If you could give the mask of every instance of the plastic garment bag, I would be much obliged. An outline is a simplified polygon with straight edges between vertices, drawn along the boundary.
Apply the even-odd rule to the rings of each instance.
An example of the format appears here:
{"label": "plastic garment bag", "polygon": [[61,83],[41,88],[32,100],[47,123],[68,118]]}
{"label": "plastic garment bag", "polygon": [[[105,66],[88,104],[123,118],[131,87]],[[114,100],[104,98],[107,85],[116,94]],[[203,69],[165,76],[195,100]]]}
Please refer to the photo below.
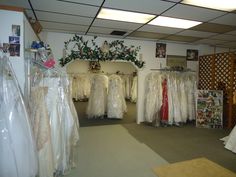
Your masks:
{"label": "plastic garment bag", "polygon": [[236,126],[235,126],[229,135],[230,136],[228,136],[222,139],[225,141],[225,143],[224,141],[225,145],[225,148],[235,153],[236,153]]}
{"label": "plastic garment bag", "polygon": [[9,61],[6,57],[0,58],[0,124],[0,177],[35,177],[37,174],[37,158],[35,144],[32,133],[28,115],[26,111],[25,105],[22,96],[21,92]]}
{"label": "plastic garment bag", "polygon": [[136,75],[133,79],[133,81],[131,89],[131,101],[136,103],[137,99],[137,86],[138,82],[137,84],[138,80],[137,76]]}
{"label": "plastic garment bag", "polygon": [[115,118],[122,119],[123,117],[123,113],[127,111],[127,107],[126,104],[123,90],[123,86],[122,81],[120,76],[116,75],[111,75],[109,78],[108,94],[107,101],[107,117],[110,118]]}
{"label": "plastic garment bag", "polygon": [[108,82],[108,78],[107,76],[98,74],[93,76],[92,81],[91,90],[88,104],[87,111],[88,118],[95,118],[102,117],[104,116],[106,112],[107,100],[107,92]]}

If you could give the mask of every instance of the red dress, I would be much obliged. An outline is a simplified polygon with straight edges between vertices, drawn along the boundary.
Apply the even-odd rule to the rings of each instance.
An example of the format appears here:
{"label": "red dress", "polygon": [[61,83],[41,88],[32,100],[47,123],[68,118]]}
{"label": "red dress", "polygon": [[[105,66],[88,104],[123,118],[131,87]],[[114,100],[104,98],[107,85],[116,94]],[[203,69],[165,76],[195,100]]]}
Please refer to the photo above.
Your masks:
{"label": "red dress", "polygon": [[162,99],[161,114],[161,122],[163,123],[167,123],[168,121],[168,102],[167,87],[167,80],[165,79],[162,83],[162,91],[163,89],[162,94]]}

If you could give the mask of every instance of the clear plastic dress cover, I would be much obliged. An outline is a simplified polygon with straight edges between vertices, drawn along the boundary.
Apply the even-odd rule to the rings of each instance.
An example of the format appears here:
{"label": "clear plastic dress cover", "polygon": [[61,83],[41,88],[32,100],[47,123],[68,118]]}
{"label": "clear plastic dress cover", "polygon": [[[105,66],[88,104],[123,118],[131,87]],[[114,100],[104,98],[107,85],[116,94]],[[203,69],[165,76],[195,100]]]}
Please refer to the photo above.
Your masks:
{"label": "clear plastic dress cover", "polygon": [[90,75],[82,74],[77,74],[73,76],[72,89],[73,93],[72,91],[73,98],[75,98],[75,100],[81,100],[89,98],[90,94],[90,86],[91,88],[90,79]]}
{"label": "clear plastic dress cover", "polygon": [[115,118],[122,119],[123,117],[123,113],[127,111],[127,107],[126,105],[125,98],[123,90],[123,86],[122,81],[120,76],[116,75],[111,75],[109,78],[108,92],[107,103],[107,117],[110,118]]}
{"label": "clear plastic dress cover", "polygon": [[133,81],[131,89],[131,100],[132,102],[136,102],[137,100],[137,81],[138,79],[136,75],[133,79]]}
{"label": "clear plastic dress cover", "polygon": [[23,101],[21,92],[9,61],[6,57],[0,58],[0,124],[0,152],[1,156],[0,161],[0,177],[35,177],[38,171],[37,156],[35,144],[32,133],[28,115],[26,111],[25,105]]}
{"label": "clear plastic dress cover", "polygon": [[222,139],[225,141],[225,143],[224,141],[225,145],[225,148],[235,153],[236,153],[236,126],[235,126],[229,135],[230,136],[228,136]]}
{"label": "clear plastic dress cover", "polygon": [[96,74],[98,75],[94,75],[92,79],[90,96],[88,104],[87,111],[88,118],[99,117],[104,116],[106,111],[107,99],[107,93],[108,81],[108,77],[102,74]]}

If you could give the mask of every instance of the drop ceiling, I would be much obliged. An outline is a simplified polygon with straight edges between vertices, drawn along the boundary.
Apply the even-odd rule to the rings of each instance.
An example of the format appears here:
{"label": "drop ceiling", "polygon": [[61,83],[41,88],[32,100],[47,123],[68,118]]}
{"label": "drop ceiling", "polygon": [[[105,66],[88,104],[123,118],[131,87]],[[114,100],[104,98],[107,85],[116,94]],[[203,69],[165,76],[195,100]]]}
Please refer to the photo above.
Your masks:
{"label": "drop ceiling", "polygon": [[[30,0],[36,16],[34,16],[32,9],[29,4],[28,0],[1,0],[0,5],[8,5],[17,6],[25,8],[26,15],[33,19],[37,18],[43,27],[43,31],[50,31],[74,33],[82,35],[91,35],[115,37],[126,39],[135,39],[159,41],[175,41],[183,43],[200,44],[207,44],[213,46],[218,46],[236,49],[236,11],[232,12],[221,11],[184,4],[179,0]],[[190,20],[200,21],[204,23],[188,29],[171,28],[167,27],[155,26],[147,24],[133,23],[119,21],[100,19],[96,18],[101,8],[106,8],[151,14],[157,16],[161,15],[163,16],[180,18]],[[111,35],[111,31],[125,31],[126,33],[122,36]]]}

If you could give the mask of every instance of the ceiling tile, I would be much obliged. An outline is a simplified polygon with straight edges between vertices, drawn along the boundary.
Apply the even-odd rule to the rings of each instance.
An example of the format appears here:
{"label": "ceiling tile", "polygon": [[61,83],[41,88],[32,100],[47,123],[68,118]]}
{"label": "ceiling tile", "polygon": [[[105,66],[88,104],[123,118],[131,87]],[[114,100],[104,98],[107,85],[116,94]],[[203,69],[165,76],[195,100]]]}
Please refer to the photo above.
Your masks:
{"label": "ceiling tile", "polygon": [[223,24],[227,25],[231,25],[236,26],[236,14],[232,13],[229,13],[225,15],[214,20],[213,20],[209,22]]}
{"label": "ceiling tile", "polygon": [[198,25],[194,27],[190,28],[191,30],[202,31],[208,32],[219,33],[224,33],[235,30],[236,28],[235,26],[223,25],[212,23],[205,23]]}
{"label": "ceiling tile", "polygon": [[170,34],[174,34],[183,30],[184,29],[175,28],[171,28],[159,26],[149,25],[145,25],[139,29],[137,30],[140,31],[152,32],[161,33]]}
{"label": "ceiling tile", "polygon": [[[93,19],[94,18],[85,17],[70,15],[61,14],[49,12],[35,11],[36,15],[38,19],[38,20],[43,21],[48,21],[57,22],[68,23],[81,25],[85,25],[89,26],[91,23]],[[27,10],[27,15],[28,15],[34,18],[33,14],[31,10]]]}
{"label": "ceiling tile", "polygon": [[152,14],[160,14],[166,10],[167,9],[174,5],[175,4],[171,2],[167,2],[159,0],[144,0],[146,1],[141,0],[137,0],[133,1],[129,0],[106,0],[103,6],[105,7],[119,9],[127,10],[132,11],[142,12]]}
{"label": "ceiling tile", "polygon": [[110,20],[99,19],[95,19],[94,23],[93,24],[94,27],[103,27],[115,29],[133,30],[134,30],[140,27],[141,25],[142,27],[142,24],[134,23],[125,22]]}
{"label": "ceiling tile", "polygon": [[165,34],[157,33],[148,32],[145,32],[137,31],[132,33],[128,36],[130,37],[134,37],[149,38],[156,39],[160,39],[169,35]]}
{"label": "ceiling tile", "polygon": [[78,4],[70,3],[54,0],[31,0],[31,2],[35,10],[40,10],[56,12],[62,13],[69,14],[79,15],[89,17],[94,17],[99,9],[99,7],[83,5]]}
{"label": "ceiling tile", "polygon": [[231,35],[219,34],[221,35],[212,36],[211,39],[215,39],[227,41],[236,41],[236,36]]}
{"label": "ceiling tile", "polygon": [[18,1],[14,0],[0,0],[0,5],[17,6],[16,7],[30,8],[30,6],[28,2],[29,1],[23,0],[16,0]]}
{"label": "ceiling tile", "polygon": [[232,31],[226,33],[224,34],[236,35],[236,30]]}
{"label": "ceiling tile", "polygon": [[201,40],[194,42],[197,44],[202,44],[215,45],[222,44],[226,42],[226,41],[219,40],[213,39],[201,39]]}
{"label": "ceiling tile", "polygon": [[236,49],[236,41],[234,42],[229,42],[223,44],[225,45],[223,46],[232,48]]}
{"label": "ceiling tile", "polygon": [[202,38],[188,36],[174,35],[170,35],[172,36],[168,36],[168,37],[164,39],[167,40],[177,41],[186,42],[193,42],[198,40]]}
{"label": "ceiling tile", "polygon": [[222,15],[226,13],[226,12],[219,11],[202,8],[197,7],[193,6],[186,5],[180,4],[179,4],[162,14],[164,16],[174,17],[179,18],[193,20],[205,22],[212,19]]}
{"label": "ceiling tile", "polygon": [[74,3],[88,4],[91,5],[100,6],[102,4],[103,0],[95,0],[97,1],[91,0],[57,0],[60,1],[64,1]]}
{"label": "ceiling tile", "polygon": [[201,38],[208,37],[218,34],[217,33],[205,32],[199,31],[189,30],[185,30],[177,34],[180,35],[186,36],[199,37]]}
{"label": "ceiling tile", "polygon": [[41,26],[42,24],[43,29],[46,28],[44,29],[49,29],[62,30],[67,31],[82,32],[86,32],[88,28],[88,26],[73,25],[69,24],[56,23],[50,22],[46,22],[40,21]]}

